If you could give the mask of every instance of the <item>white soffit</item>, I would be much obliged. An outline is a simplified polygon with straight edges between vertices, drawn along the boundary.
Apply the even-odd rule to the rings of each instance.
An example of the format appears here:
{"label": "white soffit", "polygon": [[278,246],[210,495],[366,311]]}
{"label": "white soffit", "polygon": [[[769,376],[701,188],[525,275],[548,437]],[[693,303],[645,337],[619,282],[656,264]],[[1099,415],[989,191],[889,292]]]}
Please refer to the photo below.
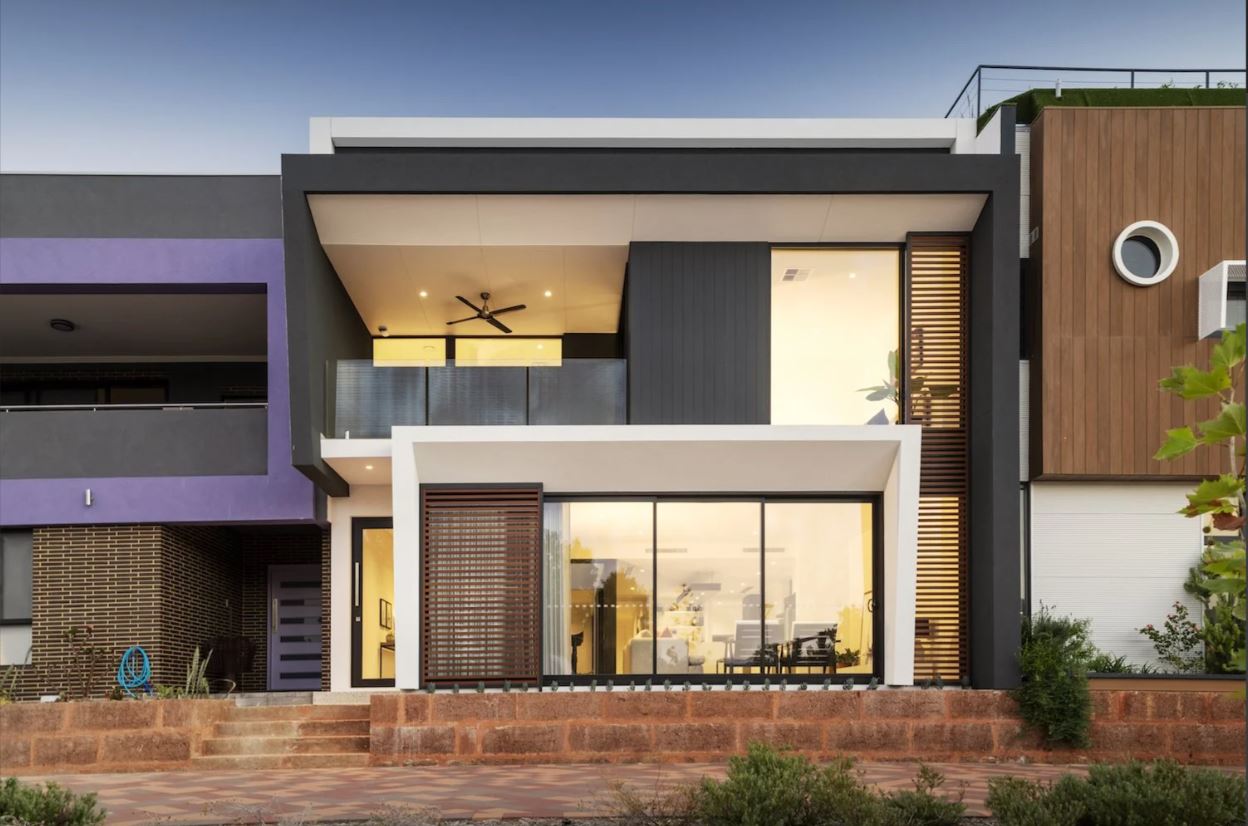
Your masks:
{"label": "white soffit", "polygon": [[541,481],[547,490],[561,492],[653,492],[734,491],[883,492],[900,448],[918,450],[919,434],[914,426],[630,426],[468,427],[395,427],[393,440],[321,439],[322,458],[351,484],[387,484],[392,450],[399,446],[414,451],[418,481],[425,483],[473,483]]}
{"label": "white soffit", "polygon": [[842,148],[949,149],[966,136],[968,121],[959,119],[853,118],[820,119],[690,118],[402,118],[333,117],[310,119],[310,152],[331,153],[340,147],[605,147],[664,148]]}
{"label": "white soffit", "polygon": [[[635,241],[762,241],[781,244],[836,242],[903,242],[908,232],[963,232],[972,230],[987,197],[980,194],[844,195],[398,195],[312,194],[307,197],[322,245],[366,324],[374,334],[384,324],[391,335],[444,335],[447,321],[467,316],[456,294],[475,302],[480,292],[490,291],[494,308],[526,303],[528,310],[509,315],[506,321],[518,335],[616,332],[629,244]],[[460,335],[492,334],[493,328],[471,321],[455,330]]]}
{"label": "white soffit", "polygon": [[777,243],[811,243],[836,241],[901,242],[908,232],[971,231],[986,200],[984,194],[774,195],[391,195],[311,194],[307,199],[323,245],[468,246],[624,246],[633,241],[767,241]]}

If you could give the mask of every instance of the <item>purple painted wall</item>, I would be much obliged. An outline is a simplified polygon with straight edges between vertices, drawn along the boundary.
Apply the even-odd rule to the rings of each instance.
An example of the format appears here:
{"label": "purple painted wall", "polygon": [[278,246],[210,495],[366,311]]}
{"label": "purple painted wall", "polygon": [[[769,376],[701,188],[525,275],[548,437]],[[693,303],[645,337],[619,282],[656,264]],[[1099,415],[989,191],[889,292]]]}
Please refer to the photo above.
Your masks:
{"label": "purple painted wall", "polygon": [[[268,396],[268,473],[263,476],[249,476],[0,480],[0,526],[153,522],[276,522],[309,521],[314,518],[315,498],[312,482],[291,466],[288,362],[282,241],[278,239],[130,239],[0,238],[0,284],[49,286],[262,284],[267,290]],[[86,487],[93,491],[94,505],[86,508],[83,495]]]}

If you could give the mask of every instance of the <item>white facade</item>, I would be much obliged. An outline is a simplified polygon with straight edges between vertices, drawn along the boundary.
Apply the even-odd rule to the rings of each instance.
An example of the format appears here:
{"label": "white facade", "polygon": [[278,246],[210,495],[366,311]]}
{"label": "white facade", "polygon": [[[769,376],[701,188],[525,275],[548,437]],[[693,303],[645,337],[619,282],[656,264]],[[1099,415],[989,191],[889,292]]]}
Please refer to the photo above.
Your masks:
{"label": "white facade", "polygon": [[1202,539],[1200,522],[1176,512],[1186,504],[1185,494],[1191,491],[1191,483],[1116,482],[1112,483],[1040,482],[1031,484],[1031,543],[1030,547],[1031,601],[1033,615],[1043,604],[1056,614],[1091,619],[1091,641],[1102,651],[1137,664],[1156,664],[1154,648],[1137,630],[1150,623],[1160,627],[1176,600],[1185,604],[1195,622],[1200,622],[1200,603],[1182,590],[1189,569],[1199,562]]}
{"label": "white facade", "polygon": [[[693,492],[754,493],[882,493],[883,541],[884,682],[891,685],[913,684],[914,626],[919,465],[921,429],[917,426],[627,426],[393,427],[391,439],[323,439],[321,452],[327,463],[352,484],[352,496],[331,501],[332,582],[352,582],[351,518],[362,516],[392,516],[394,526],[396,686],[414,690],[422,685],[419,669],[419,484],[540,482],[548,493],[670,493]],[[350,688],[351,619],[349,590],[337,587],[332,599],[332,689]]]}

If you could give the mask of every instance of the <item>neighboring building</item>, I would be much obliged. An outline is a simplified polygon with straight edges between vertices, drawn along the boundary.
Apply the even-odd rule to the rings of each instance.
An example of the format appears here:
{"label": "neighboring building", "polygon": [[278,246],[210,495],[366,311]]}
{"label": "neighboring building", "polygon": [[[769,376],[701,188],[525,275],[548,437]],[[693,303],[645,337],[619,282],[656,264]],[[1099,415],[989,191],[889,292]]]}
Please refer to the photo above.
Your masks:
{"label": "neighboring building", "polygon": [[1198,605],[1182,586],[1202,549],[1202,522],[1178,514],[1198,478],[1232,471],[1223,452],[1208,448],[1171,463],[1153,460],[1167,429],[1214,417],[1214,405],[1182,402],[1157,389],[1173,365],[1207,365],[1212,332],[1244,318],[1245,184],[1245,93],[1241,90],[1115,92],[1115,106],[1097,105],[1097,93],[1076,91],[1062,102],[1041,91],[1018,100],[1030,123],[1019,125],[1018,146],[1029,146],[1030,213],[1023,216],[1027,319],[1023,354],[1029,369],[1029,453],[1024,490],[1030,534],[1030,605],[1048,604],[1058,613],[1090,618],[1094,644],[1137,663],[1154,662],[1154,648],[1136,629],[1162,622],[1176,600],[1187,603],[1198,619]]}
{"label": "neighboring building", "polygon": [[[1141,363],[1104,408],[1094,405],[1090,357],[1062,377],[1069,338],[1086,339],[1101,307],[1142,339],[1150,315],[1112,310],[1192,280],[1243,246],[1243,117],[1200,109],[1240,174],[1216,192],[1242,220],[1213,239],[1197,188],[1177,213],[1134,190],[1091,222],[1072,217],[1097,199],[1053,183],[1073,154],[1057,142],[1097,110],[1045,109],[1028,130],[1005,105],[977,132],[974,120],[566,120],[314,119],[310,154],[283,156],[281,178],[7,175],[0,179],[0,500],[4,570],[0,662],[20,662],[25,693],[56,690],[64,680],[67,627],[92,623],[114,664],[126,645],[146,646],[160,682],[177,681],[195,644],[255,651],[241,687],[262,690],[524,682],[724,681],[762,672],[767,645],[797,640],[785,679],[906,685],[935,676],[987,688],[1015,685],[1021,596],[1064,604],[1058,553],[1083,543],[1082,560],[1160,530],[1098,521],[1071,538],[1069,506],[1122,512],[1121,493],[1075,490],[1071,484],[1164,472],[1144,459],[1171,412],[1144,396],[1171,361],[1199,358],[1193,302],[1173,311],[1173,352]],[[1169,225],[1184,250],[1174,275],[1160,287],[1131,287],[1103,265],[1122,226],[1149,217]],[[1077,435],[1073,399],[1101,437],[1115,412],[1134,403],[1130,446]],[[1030,440],[1020,436],[1020,345],[1031,366]],[[1122,181],[1126,161],[1080,167],[1079,182]],[[1028,224],[1039,227],[1044,257],[1028,258]],[[834,627],[836,669],[817,638]],[[1023,284],[1044,282],[1044,291],[1023,301]],[[1119,145],[1111,124],[1097,151]],[[1166,181],[1191,180],[1170,162]]]}

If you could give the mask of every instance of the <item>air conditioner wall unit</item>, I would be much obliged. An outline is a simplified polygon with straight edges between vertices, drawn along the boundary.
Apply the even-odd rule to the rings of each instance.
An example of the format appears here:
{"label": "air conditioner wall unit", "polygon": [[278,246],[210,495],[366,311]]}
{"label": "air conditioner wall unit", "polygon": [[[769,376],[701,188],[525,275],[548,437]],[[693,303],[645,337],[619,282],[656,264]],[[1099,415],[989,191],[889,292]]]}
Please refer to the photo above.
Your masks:
{"label": "air conditioner wall unit", "polygon": [[1224,330],[1231,329],[1245,321],[1245,305],[1246,265],[1244,260],[1224,260],[1199,277],[1198,328],[1199,339],[1220,338]]}

